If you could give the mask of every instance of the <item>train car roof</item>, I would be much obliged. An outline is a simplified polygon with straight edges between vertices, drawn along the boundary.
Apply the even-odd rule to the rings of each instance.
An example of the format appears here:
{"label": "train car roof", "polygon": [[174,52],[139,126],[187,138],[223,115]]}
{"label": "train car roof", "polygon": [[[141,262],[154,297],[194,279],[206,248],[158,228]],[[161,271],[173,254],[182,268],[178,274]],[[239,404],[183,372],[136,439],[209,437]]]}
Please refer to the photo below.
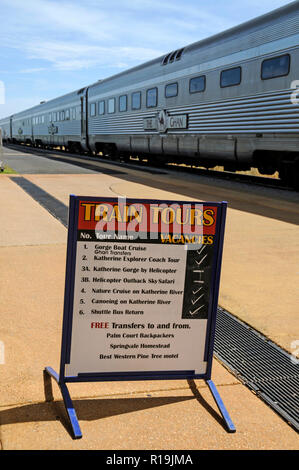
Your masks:
{"label": "train car roof", "polygon": [[22,111],[13,114],[8,117],[2,118],[1,117],[0,121],[2,121],[11,117],[20,117],[20,118],[26,115],[27,114],[36,112],[37,113],[42,113],[43,111],[47,112],[47,109],[51,107],[53,105],[60,103],[62,104],[69,101],[73,98],[74,99],[75,98],[84,91],[87,87],[85,87],[78,90],[73,91],[66,94],[40,103],[32,107]]}
{"label": "train car roof", "polygon": [[[262,26],[266,26],[276,22],[295,13],[299,14],[299,0],[296,0],[284,6],[267,13],[226,30],[206,38],[190,44],[186,46],[182,46],[177,50],[184,49],[184,55],[197,51],[205,50],[211,46],[215,46],[234,39],[245,36],[249,33],[259,30]],[[160,65],[165,57],[173,51],[161,55],[159,57],[146,62],[94,83],[88,86],[90,88],[98,86],[100,83],[104,85],[108,81],[117,79],[155,65]]]}

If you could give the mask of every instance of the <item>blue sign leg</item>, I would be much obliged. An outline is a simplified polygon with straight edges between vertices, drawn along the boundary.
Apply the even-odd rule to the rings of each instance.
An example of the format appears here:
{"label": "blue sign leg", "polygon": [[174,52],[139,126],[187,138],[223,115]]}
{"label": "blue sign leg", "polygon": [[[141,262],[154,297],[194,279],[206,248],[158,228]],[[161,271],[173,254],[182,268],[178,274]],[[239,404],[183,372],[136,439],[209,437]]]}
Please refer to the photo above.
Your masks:
{"label": "blue sign leg", "polygon": [[236,429],[225,407],[216,387],[212,380],[206,380],[206,382],[211,392],[220,412],[225,422],[228,432],[232,433],[236,432]]}
{"label": "blue sign leg", "polygon": [[82,433],[79,424],[78,420],[72,401],[70,397],[69,392],[65,383],[61,383],[59,384],[63,398],[67,413],[69,417],[75,439],[83,438],[82,437]]}
{"label": "blue sign leg", "polygon": [[75,439],[82,438],[82,434],[77,417],[69,392],[65,383],[59,381],[59,375],[50,367],[46,367],[45,372],[49,374],[57,383],[60,388],[64,402],[65,406],[70,422]]}
{"label": "blue sign leg", "polygon": [[45,369],[45,373],[46,372],[52,377],[53,377],[56,382],[59,383],[59,376],[56,372],[55,370],[50,367],[46,367]]}

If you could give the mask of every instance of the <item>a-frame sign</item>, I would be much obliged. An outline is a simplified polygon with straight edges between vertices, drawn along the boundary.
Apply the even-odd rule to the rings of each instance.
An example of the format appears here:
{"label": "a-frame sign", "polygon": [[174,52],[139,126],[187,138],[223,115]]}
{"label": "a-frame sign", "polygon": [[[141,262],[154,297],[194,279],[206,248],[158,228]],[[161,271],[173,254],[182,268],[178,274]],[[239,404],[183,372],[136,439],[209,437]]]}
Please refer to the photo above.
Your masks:
{"label": "a-frame sign", "polygon": [[47,366],[44,373],[54,378],[60,387],[75,439],[83,436],[66,384],[72,382],[191,379],[204,379],[211,391],[225,422],[228,432],[234,432],[235,428],[211,378],[221,264],[227,203],[126,199],[70,196],[66,275],[60,370],[59,374]]}

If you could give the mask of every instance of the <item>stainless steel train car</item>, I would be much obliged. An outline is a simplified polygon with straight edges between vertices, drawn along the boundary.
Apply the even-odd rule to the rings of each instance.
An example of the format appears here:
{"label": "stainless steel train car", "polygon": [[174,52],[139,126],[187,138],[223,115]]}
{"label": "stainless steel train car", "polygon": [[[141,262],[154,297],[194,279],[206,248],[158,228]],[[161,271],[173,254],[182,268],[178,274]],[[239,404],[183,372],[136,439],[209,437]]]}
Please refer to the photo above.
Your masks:
{"label": "stainless steel train car", "polygon": [[[84,117],[86,104],[86,88],[85,88],[46,102],[42,102],[37,106],[16,114],[10,117],[10,126],[4,125],[6,133],[5,134],[8,141],[22,143],[37,146],[46,146],[50,147],[59,146],[63,146],[68,147],[73,150],[88,150],[86,143],[86,136],[84,132],[85,121]],[[0,121],[0,126],[2,126],[2,121]],[[7,128],[9,133],[7,134]]]}
{"label": "stainless steel train car", "polygon": [[167,161],[189,162],[209,168],[219,164],[232,171],[255,167],[263,174],[272,174],[278,170],[282,179],[293,186],[298,185],[299,175],[299,72],[299,2],[295,1],[279,9],[214,36],[169,53],[149,62],[92,84],[83,89],[40,105],[1,121],[4,137],[11,141],[37,145],[55,146],[59,145],[75,150],[89,151],[99,155],[121,155],[126,159],[131,155],[149,159],[160,164]]}

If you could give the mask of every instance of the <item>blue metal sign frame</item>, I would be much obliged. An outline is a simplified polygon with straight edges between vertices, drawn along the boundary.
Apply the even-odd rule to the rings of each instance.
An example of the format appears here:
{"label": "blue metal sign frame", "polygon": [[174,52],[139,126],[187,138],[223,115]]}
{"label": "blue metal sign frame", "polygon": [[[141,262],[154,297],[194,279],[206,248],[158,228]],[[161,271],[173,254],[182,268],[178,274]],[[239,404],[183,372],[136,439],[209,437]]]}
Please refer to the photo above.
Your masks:
{"label": "blue metal sign frame", "polygon": [[[60,369],[59,375],[51,366],[44,369],[45,376],[50,376],[56,381],[61,391],[67,413],[71,424],[74,439],[82,438],[82,434],[74,407],[66,384],[73,382],[122,381],[148,380],[203,379],[208,386],[223,418],[228,432],[232,433],[236,431],[235,427],[223,403],[215,385],[211,379],[215,332],[222,257],[227,206],[226,202],[217,203],[201,202],[201,204],[217,207],[217,214],[215,238],[216,252],[213,261],[210,294],[209,310],[204,358],[207,363],[207,369],[205,374],[197,375],[192,370],[180,371],[157,371],[106,373],[80,373],[76,376],[65,376],[65,366],[70,363],[70,358],[72,327],[75,275],[79,202],[83,201],[115,202],[115,198],[82,197],[70,195],[66,270],[61,350]],[[191,201],[163,201],[139,199],[126,199],[126,203],[148,203],[179,204],[194,203]]]}

